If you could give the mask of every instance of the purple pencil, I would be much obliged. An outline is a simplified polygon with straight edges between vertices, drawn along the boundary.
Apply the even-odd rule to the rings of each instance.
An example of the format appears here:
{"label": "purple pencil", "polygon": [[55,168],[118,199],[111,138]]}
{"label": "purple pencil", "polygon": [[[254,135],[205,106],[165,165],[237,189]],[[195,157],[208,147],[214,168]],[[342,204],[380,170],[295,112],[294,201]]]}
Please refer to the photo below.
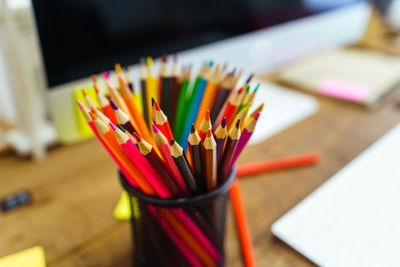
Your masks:
{"label": "purple pencil", "polygon": [[227,134],[228,134],[226,124],[226,118],[224,117],[220,124],[217,128],[214,133],[215,143],[216,141],[217,160],[217,166],[220,166],[221,156],[222,158],[222,153],[223,149]]}
{"label": "purple pencil", "polygon": [[245,127],[242,132],[240,138],[230,165],[229,169],[231,169],[233,165],[236,161],[239,156],[251,137],[255,129],[256,125],[258,121],[259,115],[260,117],[261,112],[258,112],[253,118]]}

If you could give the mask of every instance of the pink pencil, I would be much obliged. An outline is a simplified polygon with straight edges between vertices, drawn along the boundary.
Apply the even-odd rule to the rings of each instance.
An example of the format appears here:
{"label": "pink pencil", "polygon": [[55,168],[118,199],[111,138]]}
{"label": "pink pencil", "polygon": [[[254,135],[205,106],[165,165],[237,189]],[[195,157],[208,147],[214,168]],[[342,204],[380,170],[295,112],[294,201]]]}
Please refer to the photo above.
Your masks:
{"label": "pink pencil", "polygon": [[172,212],[182,223],[194,237],[207,251],[213,259],[217,262],[219,262],[221,258],[220,255],[213,245],[209,240],[199,228],[187,214],[181,209],[171,209]]}
{"label": "pink pencil", "polygon": [[239,156],[251,137],[253,133],[257,123],[259,117],[261,112],[258,112],[254,117],[245,127],[242,132],[237,146],[233,157],[231,161],[231,165],[230,165],[229,169],[231,169],[233,165],[236,161]]}
{"label": "pink pencil", "polygon": [[188,263],[190,263],[190,266],[203,266],[203,265],[199,260],[194,253],[181,239],[174,231],[172,228],[165,220],[157,211],[155,207],[149,205],[147,206],[150,212],[159,222],[172,241],[179,249],[182,253],[184,257],[188,260]]}
{"label": "pink pencil", "polygon": [[145,159],[136,146],[125,133],[124,133],[111,122],[109,123],[118,142],[118,143],[133,163],[148,181],[155,191],[160,197],[167,198],[171,198],[171,193],[165,184],[162,179],[154,169],[150,163]]}
{"label": "pink pencil", "polygon": [[154,123],[152,126],[154,134],[154,139],[157,146],[162,156],[164,161],[166,164],[165,165],[173,176],[177,183],[179,187],[183,192],[185,196],[189,196],[190,194],[181,174],[171,156],[170,147],[170,145],[166,138],[162,133],[157,127]]}
{"label": "pink pencil", "polygon": [[114,153],[101,137],[98,132],[94,124],[94,123],[89,115],[89,111],[78,99],[77,101],[78,105],[80,108],[90,127],[95,134],[96,136],[103,146],[107,151],[112,158],[117,164],[119,168],[128,181],[133,187],[138,188],[139,188],[138,184],[135,181],[117,158]]}

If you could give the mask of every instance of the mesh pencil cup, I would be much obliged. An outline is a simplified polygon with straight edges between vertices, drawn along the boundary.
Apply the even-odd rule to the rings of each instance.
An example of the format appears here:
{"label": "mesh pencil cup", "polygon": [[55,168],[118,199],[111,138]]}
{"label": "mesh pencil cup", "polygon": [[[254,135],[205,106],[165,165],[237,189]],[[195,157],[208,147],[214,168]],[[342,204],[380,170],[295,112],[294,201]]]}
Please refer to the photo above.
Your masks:
{"label": "mesh pencil cup", "polygon": [[226,211],[229,198],[229,190],[236,176],[236,168],[230,174],[227,180],[216,189],[208,193],[189,198],[169,199],[164,199],[147,195],[132,187],[120,173],[120,178],[123,188],[128,192],[132,211],[131,223],[133,238],[133,266],[224,266],[225,261],[224,246]]}

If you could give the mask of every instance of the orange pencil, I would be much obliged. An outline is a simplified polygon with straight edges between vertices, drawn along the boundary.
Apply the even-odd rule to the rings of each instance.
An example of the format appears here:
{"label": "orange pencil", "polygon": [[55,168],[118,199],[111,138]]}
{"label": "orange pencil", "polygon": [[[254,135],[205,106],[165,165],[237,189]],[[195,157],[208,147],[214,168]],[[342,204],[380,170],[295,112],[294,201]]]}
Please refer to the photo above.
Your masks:
{"label": "orange pencil", "polygon": [[151,142],[152,140],[150,132],[147,126],[147,124],[144,118],[138,108],[135,99],[135,97],[132,92],[129,88],[128,86],[122,78],[123,77],[119,77],[119,81],[121,86],[121,94],[125,103],[129,110],[132,116],[134,125],[135,125],[135,128],[146,141]]}
{"label": "orange pencil", "polygon": [[290,168],[312,165],[317,163],[321,160],[318,153],[308,153],[306,154],[276,159],[264,161],[254,162],[239,165],[237,169],[237,176],[246,176],[259,173]]}
{"label": "orange pencil", "polygon": [[133,178],[143,192],[147,194],[154,195],[156,194],[154,190],[142,174],[136,167],[131,164],[130,160],[119,145],[110,127],[109,127],[101,121],[91,112],[89,113],[93,121],[100,136],[102,136],[107,144],[114,153],[116,155],[117,155],[122,164]]}
{"label": "orange pencil", "polygon": [[207,110],[211,109],[213,104],[219,88],[219,84],[220,84],[223,76],[221,74],[220,70],[220,66],[218,63],[214,71],[214,72],[208,81],[198,112],[195,124],[195,126],[197,129],[200,125],[204,117]]}
{"label": "orange pencil", "polygon": [[249,228],[243,203],[242,195],[241,194],[238,180],[236,179],[233,184],[230,190],[230,195],[235,219],[237,226],[237,230],[239,237],[241,245],[242,253],[243,258],[245,267],[255,267],[256,265],[255,257],[253,251],[253,247]]}

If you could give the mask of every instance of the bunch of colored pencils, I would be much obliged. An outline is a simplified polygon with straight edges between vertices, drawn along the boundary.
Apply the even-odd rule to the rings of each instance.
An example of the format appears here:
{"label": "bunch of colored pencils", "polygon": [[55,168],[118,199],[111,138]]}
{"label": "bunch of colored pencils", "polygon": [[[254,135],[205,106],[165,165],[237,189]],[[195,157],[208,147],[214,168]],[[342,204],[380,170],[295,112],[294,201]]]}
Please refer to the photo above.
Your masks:
{"label": "bunch of colored pencils", "polygon": [[[226,72],[227,66],[221,68],[218,63],[214,68],[212,62],[204,63],[192,86],[190,86],[191,66],[185,66],[179,75],[177,58],[174,57],[171,72],[168,66],[168,57],[161,57],[160,62],[160,76],[156,77],[153,70],[153,59],[141,60],[140,85],[141,98],[136,97],[134,87],[128,72],[124,72],[119,64],[114,67],[118,78],[118,85],[112,83],[107,72],[102,72],[108,91],[107,95],[99,88],[96,75],[92,75],[93,85],[96,91],[100,106],[96,107],[93,101],[84,93],[86,105],[78,101],[79,106],[92,130],[118,166],[128,182],[133,186],[146,194],[163,198],[176,198],[196,196],[213,190],[226,181],[237,159],[253,133],[263,108],[263,104],[250,113],[250,107],[257,91],[258,85],[252,89],[250,85],[252,74],[240,88],[236,88],[241,72]],[[220,258],[213,245],[196,224],[196,220],[192,218],[182,210],[178,209],[172,213],[193,237],[188,245],[185,235],[179,231],[171,234],[171,238],[180,249],[186,259],[195,266],[217,265]],[[199,247],[200,252],[193,248],[193,242],[198,243]],[[165,225],[165,232],[175,229]],[[203,257],[201,252],[205,252],[209,257]],[[186,244],[188,249],[182,248]]]}

